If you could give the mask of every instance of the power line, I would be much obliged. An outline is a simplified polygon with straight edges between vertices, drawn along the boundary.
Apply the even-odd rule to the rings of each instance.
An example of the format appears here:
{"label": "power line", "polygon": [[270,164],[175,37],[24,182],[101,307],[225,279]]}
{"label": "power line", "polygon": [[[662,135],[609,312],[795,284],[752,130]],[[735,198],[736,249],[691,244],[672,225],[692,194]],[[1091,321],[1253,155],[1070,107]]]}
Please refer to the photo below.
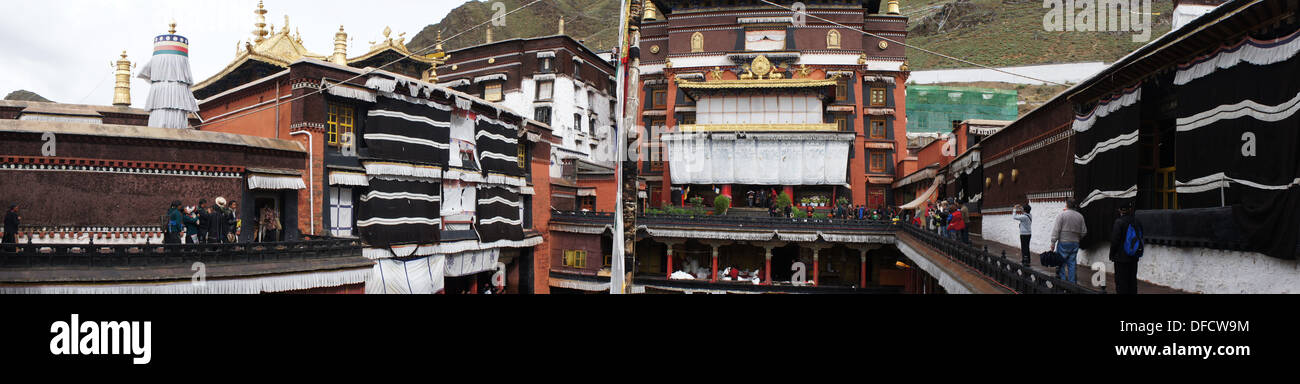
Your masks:
{"label": "power line", "polygon": [[1060,83],[1036,78],[1011,72],[986,65],[932,51],[927,49],[911,45],[872,33],[846,26],[806,12],[799,12],[795,11],[791,8],[774,3],[768,0],[759,0],[764,3],[796,13],[801,13],[806,16],[818,19],[822,21],[866,35],[874,37],[896,44],[930,54],[967,64],[1003,73],[1014,76],[1056,85],[1066,85]]}
{"label": "power line", "polygon": [[[423,48],[406,54],[402,57],[382,65],[378,67],[365,70],[360,74],[332,85],[328,81],[320,89],[309,92],[301,96],[292,98],[283,102],[279,101],[273,104],[231,116],[221,120],[225,121],[265,111],[316,94],[324,92],[341,84],[347,83],[368,75],[375,71],[392,65],[428,50],[438,45],[439,43],[449,41],[478,28],[490,23],[498,17],[494,16],[489,20],[466,29],[440,42],[436,42]],[[503,20],[504,17],[542,1],[543,0],[533,0],[533,1],[520,7],[510,11],[500,16]],[[216,122],[205,122],[194,126],[191,128],[196,129],[215,123]]]}

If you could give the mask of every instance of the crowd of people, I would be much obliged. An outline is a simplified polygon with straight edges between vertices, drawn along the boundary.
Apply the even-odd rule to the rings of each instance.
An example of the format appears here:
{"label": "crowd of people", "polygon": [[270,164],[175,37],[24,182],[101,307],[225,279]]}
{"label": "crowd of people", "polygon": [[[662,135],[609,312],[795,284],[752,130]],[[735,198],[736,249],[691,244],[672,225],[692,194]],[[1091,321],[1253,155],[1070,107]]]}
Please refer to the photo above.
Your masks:
{"label": "crowd of people", "polygon": [[[224,197],[217,197],[212,205],[208,205],[206,199],[199,199],[197,206],[182,206],[182,202],[178,200],[172,202],[165,216],[164,233],[164,244],[197,244],[236,243],[240,241],[243,222],[239,214],[239,205],[237,201],[227,202]],[[279,238],[281,227],[278,212],[269,205],[261,210],[256,225],[255,241],[274,241]]]}
{"label": "crowd of people", "polygon": [[969,210],[967,206],[953,200],[944,200],[936,204],[932,202],[927,204],[925,211],[912,217],[912,223],[917,226],[934,232],[942,237],[967,244],[971,244],[967,227],[969,218]]}

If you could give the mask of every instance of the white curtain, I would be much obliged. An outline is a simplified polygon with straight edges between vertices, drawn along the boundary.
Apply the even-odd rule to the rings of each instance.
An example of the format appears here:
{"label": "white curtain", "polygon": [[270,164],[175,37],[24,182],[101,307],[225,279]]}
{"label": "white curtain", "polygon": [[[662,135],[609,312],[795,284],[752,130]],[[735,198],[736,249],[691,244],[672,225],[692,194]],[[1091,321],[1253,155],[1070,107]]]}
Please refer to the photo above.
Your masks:
{"label": "white curtain", "polygon": [[445,180],[442,184],[443,188],[443,192],[441,209],[444,225],[453,225],[448,222],[471,222],[475,214],[477,203],[476,193],[477,187],[471,184],[453,180]]}
{"label": "white curtain", "polygon": [[[467,118],[459,114],[453,114],[449,133],[450,143],[449,156],[448,158],[450,166],[477,169],[477,154],[475,146],[475,120]],[[461,151],[469,151],[473,153],[467,158],[474,159],[474,163],[468,164],[462,163]]]}
{"label": "white curtain", "polygon": [[366,294],[432,294],[442,291],[444,287],[446,263],[446,258],[443,254],[403,261],[394,259],[385,259],[377,260],[372,272],[366,281]]}
{"label": "white curtain", "polygon": [[745,96],[739,95],[717,96],[703,96],[697,104],[697,124],[710,124],[819,124],[823,122],[822,114],[823,104],[813,93],[772,96]]}
{"label": "white curtain", "polygon": [[668,151],[670,171],[673,184],[731,184],[788,185],[842,185],[847,183],[848,152],[853,139],[852,134],[751,134],[746,139],[737,139],[734,135],[714,134],[712,140],[701,134],[676,134],[664,136]]}

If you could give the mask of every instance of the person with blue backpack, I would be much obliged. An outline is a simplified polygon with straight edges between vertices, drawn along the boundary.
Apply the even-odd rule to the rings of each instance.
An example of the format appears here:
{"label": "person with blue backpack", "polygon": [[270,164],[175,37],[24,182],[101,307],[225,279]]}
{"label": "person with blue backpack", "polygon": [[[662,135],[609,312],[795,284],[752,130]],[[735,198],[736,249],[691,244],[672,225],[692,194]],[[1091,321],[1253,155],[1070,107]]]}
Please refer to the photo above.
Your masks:
{"label": "person with blue backpack", "polygon": [[1134,210],[1134,204],[1131,200],[1122,204],[1118,210],[1119,216],[1114,223],[1110,240],[1110,246],[1109,259],[1114,263],[1115,287],[1118,294],[1137,294],[1137,265],[1144,252],[1143,229],[1141,224],[1136,218]]}

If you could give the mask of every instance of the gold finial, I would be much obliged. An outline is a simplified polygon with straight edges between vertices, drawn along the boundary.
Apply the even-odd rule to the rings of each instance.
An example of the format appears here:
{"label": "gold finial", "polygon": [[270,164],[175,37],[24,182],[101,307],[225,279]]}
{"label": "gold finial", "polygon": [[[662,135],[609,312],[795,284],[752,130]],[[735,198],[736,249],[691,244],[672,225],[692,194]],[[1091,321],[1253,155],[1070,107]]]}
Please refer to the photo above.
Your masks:
{"label": "gold finial", "polygon": [[254,24],[255,28],[251,31],[254,37],[254,42],[260,43],[269,33],[267,29],[266,30],[267,24],[265,18],[267,11],[264,7],[263,2],[259,0],[258,7],[254,12],[257,16]]}
{"label": "gold finial", "polygon": [[893,15],[897,15],[901,13],[900,11],[899,0],[889,0],[887,4],[887,13]]}
{"label": "gold finial", "polygon": [[441,31],[437,31],[435,50],[436,54],[437,53],[443,52],[443,40],[441,36]]}
{"label": "gold finial", "polygon": [[493,33],[492,28],[488,27],[486,33],[486,41],[485,43],[489,44],[493,42]]}
{"label": "gold finial", "polygon": [[123,50],[120,58],[115,64],[116,69],[114,73],[115,79],[115,83],[113,105],[118,106],[131,106],[130,91],[131,62],[127,60],[127,51]]}
{"label": "gold finial", "polygon": [[562,15],[559,17],[558,30],[558,34],[560,35],[564,35],[565,33],[565,23],[564,18]]}
{"label": "gold finial", "polygon": [[169,27],[169,34],[176,34],[176,29],[177,23],[174,19],[170,22]]}
{"label": "gold finial", "polygon": [[347,65],[347,57],[346,59],[348,44],[348,36],[341,24],[339,30],[335,35],[334,42],[334,50],[329,60],[331,63],[342,65]]}
{"label": "gold finial", "polygon": [[382,33],[385,39],[385,41],[391,40],[390,36],[392,31],[390,27],[386,26]]}
{"label": "gold finial", "polygon": [[658,19],[658,11],[656,7],[652,1],[645,1],[645,11],[642,18],[642,22],[657,21]]}
{"label": "gold finial", "polygon": [[284,15],[284,26],[281,33],[287,36],[289,35],[290,25],[290,19],[288,15]]}

